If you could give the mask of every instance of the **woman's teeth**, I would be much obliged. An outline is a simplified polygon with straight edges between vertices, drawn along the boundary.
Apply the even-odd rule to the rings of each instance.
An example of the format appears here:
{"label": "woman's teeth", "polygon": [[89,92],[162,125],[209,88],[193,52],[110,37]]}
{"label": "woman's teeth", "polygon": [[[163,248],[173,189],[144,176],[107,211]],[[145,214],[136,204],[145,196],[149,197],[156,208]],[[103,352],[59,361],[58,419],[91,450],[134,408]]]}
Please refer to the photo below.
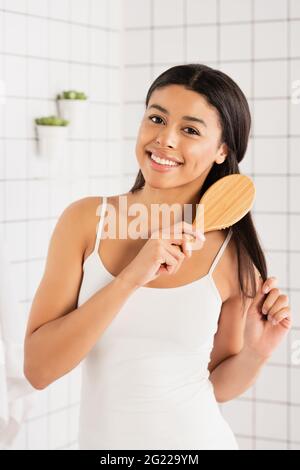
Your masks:
{"label": "woman's teeth", "polygon": [[153,154],[150,154],[150,158],[157,163],[162,165],[175,166],[179,166],[179,163],[173,162],[173,161],[160,158]]}

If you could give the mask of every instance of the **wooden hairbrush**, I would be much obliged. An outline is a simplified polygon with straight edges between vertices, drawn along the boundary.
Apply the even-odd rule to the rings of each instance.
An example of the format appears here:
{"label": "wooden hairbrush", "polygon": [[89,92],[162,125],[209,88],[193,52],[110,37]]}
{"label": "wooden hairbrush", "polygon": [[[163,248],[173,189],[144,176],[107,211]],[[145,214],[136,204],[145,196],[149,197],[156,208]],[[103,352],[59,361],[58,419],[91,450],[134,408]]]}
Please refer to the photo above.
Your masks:
{"label": "wooden hairbrush", "polygon": [[[195,219],[192,225],[194,230],[199,229],[202,233],[228,228],[243,218],[249,212],[253,205],[255,197],[255,187],[252,179],[247,176],[240,174],[231,174],[220,179],[210,186],[201,198],[197,208]],[[193,244],[196,240],[191,234],[185,234],[186,238]],[[176,245],[182,251],[182,246]],[[162,264],[166,267],[166,262]]]}
{"label": "wooden hairbrush", "polygon": [[[255,197],[255,187],[251,178],[245,175],[239,174],[231,174],[220,179],[210,186],[201,198],[199,204],[203,204],[204,210],[204,224],[203,233],[207,232],[228,228],[243,218],[249,212],[253,205]],[[197,207],[196,217],[192,225],[195,229],[200,228],[201,218],[201,207]]]}

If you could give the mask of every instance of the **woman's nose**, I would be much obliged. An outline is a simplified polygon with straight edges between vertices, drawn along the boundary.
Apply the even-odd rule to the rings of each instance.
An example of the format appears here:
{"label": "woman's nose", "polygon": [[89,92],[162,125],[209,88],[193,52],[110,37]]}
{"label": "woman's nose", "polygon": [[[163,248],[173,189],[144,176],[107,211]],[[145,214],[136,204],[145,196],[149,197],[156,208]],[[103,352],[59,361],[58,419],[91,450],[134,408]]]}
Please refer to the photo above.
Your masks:
{"label": "woman's nose", "polygon": [[175,135],[175,131],[169,130],[164,129],[164,130],[160,132],[156,139],[156,143],[159,144],[160,147],[173,149],[176,148],[177,143],[177,139]]}

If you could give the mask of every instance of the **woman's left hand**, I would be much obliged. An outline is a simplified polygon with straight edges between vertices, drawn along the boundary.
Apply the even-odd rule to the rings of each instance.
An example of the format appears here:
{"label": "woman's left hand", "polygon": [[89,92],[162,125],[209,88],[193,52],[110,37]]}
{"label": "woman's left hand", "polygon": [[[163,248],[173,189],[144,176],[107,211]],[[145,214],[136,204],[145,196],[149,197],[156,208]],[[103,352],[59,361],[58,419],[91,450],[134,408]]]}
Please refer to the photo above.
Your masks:
{"label": "woman's left hand", "polygon": [[[244,344],[256,353],[264,358],[268,359],[283,339],[291,327],[292,322],[288,296],[281,293],[280,289],[276,288],[277,282],[277,277],[269,277],[264,283],[260,277],[258,292],[248,308],[244,334]],[[267,288],[267,295],[263,289]]]}

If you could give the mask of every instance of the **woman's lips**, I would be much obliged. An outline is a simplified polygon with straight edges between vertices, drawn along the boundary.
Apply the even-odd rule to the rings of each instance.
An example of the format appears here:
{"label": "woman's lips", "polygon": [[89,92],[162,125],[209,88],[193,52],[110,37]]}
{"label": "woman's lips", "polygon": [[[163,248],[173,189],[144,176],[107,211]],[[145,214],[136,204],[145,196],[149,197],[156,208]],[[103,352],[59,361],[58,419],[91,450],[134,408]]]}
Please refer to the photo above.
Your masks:
{"label": "woman's lips", "polygon": [[147,152],[146,151],[151,166],[153,169],[161,172],[165,172],[170,171],[176,169],[181,166],[181,164],[174,166],[166,165],[162,165],[157,163],[153,160],[151,158],[151,153]]}

